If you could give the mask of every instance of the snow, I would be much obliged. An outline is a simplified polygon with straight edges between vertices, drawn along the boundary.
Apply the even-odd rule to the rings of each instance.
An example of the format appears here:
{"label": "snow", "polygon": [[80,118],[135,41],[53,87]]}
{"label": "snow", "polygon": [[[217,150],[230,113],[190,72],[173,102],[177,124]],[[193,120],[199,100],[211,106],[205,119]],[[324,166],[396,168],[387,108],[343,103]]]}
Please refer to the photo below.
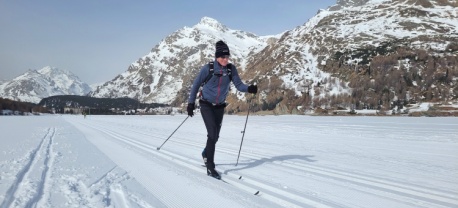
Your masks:
{"label": "snow", "polygon": [[[238,165],[235,166],[246,116],[225,116],[223,126],[216,150],[216,168],[221,174],[224,182],[206,176],[200,154],[205,143],[206,132],[200,114],[188,119],[184,115],[168,116],[61,116],[45,115],[41,116],[0,116],[0,196],[0,207],[216,207],[427,207],[458,207],[458,119],[452,117],[438,118],[416,117],[322,117],[300,116],[250,116],[248,122]],[[184,120],[185,122],[158,152],[158,148]]]}
{"label": "snow", "polygon": [[46,66],[39,70],[29,70],[10,81],[4,83],[0,85],[0,94],[2,97],[28,102],[39,103],[44,98],[56,95],[84,95],[90,92],[90,86],[80,80],[78,77],[67,70],[63,69],[59,69],[54,67]]}
{"label": "snow", "polygon": [[[176,95],[183,86],[183,77],[190,72],[180,73],[171,73],[178,71],[194,70],[198,71],[202,66],[202,60],[208,61],[212,61],[214,56],[214,43],[220,39],[226,41],[230,49],[232,60],[237,60],[236,65],[237,69],[241,72],[246,69],[247,57],[252,53],[257,53],[266,47],[268,39],[274,37],[281,37],[279,35],[261,36],[257,36],[251,33],[238,30],[230,29],[213,18],[207,17],[203,17],[199,23],[191,27],[185,27],[180,29],[168,36],[155,46],[148,54],[131,64],[136,70],[127,70],[119,76],[100,87],[92,96],[99,97],[135,97],[143,102],[152,103],[150,102],[171,104],[175,97],[170,95]],[[139,78],[144,80],[145,76],[137,74],[139,69],[144,69],[152,79],[152,83],[148,85],[141,83],[133,87],[133,83],[138,83]],[[199,51],[192,54],[181,54],[185,51],[190,49]],[[140,93],[144,87],[150,87],[151,93]],[[141,61],[150,60],[146,63]],[[202,54],[206,54],[202,58]],[[175,65],[171,67],[170,64]]]}
{"label": "snow", "polygon": [[[458,23],[456,20],[457,9],[449,6],[443,6],[435,5],[434,8],[426,8],[406,2],[405,3],[382,0],[373,0],[359,6],[345,7],[338,11],[324,11],[312,18],[309,22],[315,22],[329,15],[336,14],[345,14],[338,25],[333,25],[337,28],[336,37],[352,40],[362,35],[372,37],[367,40],[348,45],[349,48],[357,48],[363,45],[377,45],[381,42],[385,41],[394,37],[399,39],[406,38],[414,38],[424,35],[441,34],[439,27],[447,28],[449,35],[456,34]],[[411,16],[407,17],[402,16],[400,12],[406,8],[415,9],[429,13],[424,17]],[[414,46],[419,48],[432,47],[439,50],[444,50],[447,45],[442,43],[429,42]],[[416,28],[412,31],[405,27],[400,25],[402,23],[411,23],[426,24],[436,30],[427,29],[423,26]],[[378,8],[382,4],[388,8]],[[354,25],[353,21],[359,22]]]}

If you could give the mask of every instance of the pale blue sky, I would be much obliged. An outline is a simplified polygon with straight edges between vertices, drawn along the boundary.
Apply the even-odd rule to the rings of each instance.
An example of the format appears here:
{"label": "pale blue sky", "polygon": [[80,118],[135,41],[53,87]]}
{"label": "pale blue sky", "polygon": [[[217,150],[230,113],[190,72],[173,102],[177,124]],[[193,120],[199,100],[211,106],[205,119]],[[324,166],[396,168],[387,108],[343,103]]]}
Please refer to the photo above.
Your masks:
{"label": "pale blue sky", "polygon": [[80,0],[74,1],[52,0],[25,0],[15,1],[0,1],[0,80],[10,80],[30,69],[40,69],[46,66],[50,66],[69,70],[75,74],[83,81],[89,84],[104,82],[111,80],[117,75],[125,71],[130,64],[146,54],[160,41],[168,35],[186,26],[190,27],[198,23],[202,17],[207,16],[215,19],[232,29],[242,30],[259,35],[275,35],[303,24],[316,14],[319,9],[325,9],[334,4],[337,0],[289,0],[279,1],[257,0],[235,0],[215,1],[201,0],[197,1],[159,0],[144,0],[132,1],[110,0]]}

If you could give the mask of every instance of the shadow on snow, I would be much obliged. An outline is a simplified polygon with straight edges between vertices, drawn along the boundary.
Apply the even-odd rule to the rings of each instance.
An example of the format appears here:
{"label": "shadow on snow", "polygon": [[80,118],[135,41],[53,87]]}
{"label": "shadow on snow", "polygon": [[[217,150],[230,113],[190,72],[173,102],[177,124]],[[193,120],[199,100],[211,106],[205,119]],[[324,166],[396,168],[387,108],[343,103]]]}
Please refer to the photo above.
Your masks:
{"label": "shadow on snow", "polygon": [[[232,171],[238,171],[240,170],[253,168],[261,165],[266,163],[270,163],[274,162],[292,160],[299,160],[309,162],[316,162],[317,160],[310,159],[315,156],[313,155],[284,155],[280,156],[276,156],[271,158],[262,158],[258,160],[253,160],[249,162],[239,163],[236,167],[238,168],[229,169],[224,171],[224,175]],[[225,166],[234,165],[235,167],[235,163],[232,163],[228,164],[217,164],[220,165],[227,165]]]}

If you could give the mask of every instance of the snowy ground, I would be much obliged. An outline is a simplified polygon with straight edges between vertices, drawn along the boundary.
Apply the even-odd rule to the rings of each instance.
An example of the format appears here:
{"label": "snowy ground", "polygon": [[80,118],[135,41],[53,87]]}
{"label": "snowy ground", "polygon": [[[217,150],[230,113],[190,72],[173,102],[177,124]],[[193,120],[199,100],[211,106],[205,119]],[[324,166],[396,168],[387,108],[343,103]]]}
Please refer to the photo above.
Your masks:
{"label": "snowy ground", "polygon": [[239,164],[235,166],[245,120],[245,116],[225,116],[220,139],[217,145],[216,162],[224,182],[206,176],[200,155],[206,135],[200,115],[188,119],[159,152],[157,149],[186,117],[178,116],[89,116],[85,119],[81,116],[0,116],[0,207],[213,207],[378,207],[382,208],[391,207],[458,207],[458,118],[364,117],[259,116],[249,118]]}

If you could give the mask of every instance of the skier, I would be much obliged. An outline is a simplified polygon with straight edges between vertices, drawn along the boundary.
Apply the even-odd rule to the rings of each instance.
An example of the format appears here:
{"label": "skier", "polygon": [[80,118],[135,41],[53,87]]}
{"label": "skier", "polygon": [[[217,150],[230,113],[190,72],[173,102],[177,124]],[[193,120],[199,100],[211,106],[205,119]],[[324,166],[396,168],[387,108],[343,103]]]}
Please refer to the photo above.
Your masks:
{"label": "skier", "polygon": [[252,85],[248,86],[243,83],[238,74],[236,67],[229,63],[230,52],[226,43],[220,40],[216,44],[215,57],[215,61],[208,63],[201,68],[200,72],[194,80],[190,93],[188,101],[187,112],[190,117],[194,116],[195,102],[200,87],[202,87],[199,96],[199,101],[201,112],[207,131],[207,140],[206,145],[202,152],[202,156],[207,169],[207,175],[211,176],[218,179],[221,179],[220,175],[215,169],[214,157],[215,153],[215,145],[218,140],[224,113],[224,109],[227,105],[226,100],[229,91],[230,81],[234,84],[238,91],[252,93],[257,93],[257,85]]}

